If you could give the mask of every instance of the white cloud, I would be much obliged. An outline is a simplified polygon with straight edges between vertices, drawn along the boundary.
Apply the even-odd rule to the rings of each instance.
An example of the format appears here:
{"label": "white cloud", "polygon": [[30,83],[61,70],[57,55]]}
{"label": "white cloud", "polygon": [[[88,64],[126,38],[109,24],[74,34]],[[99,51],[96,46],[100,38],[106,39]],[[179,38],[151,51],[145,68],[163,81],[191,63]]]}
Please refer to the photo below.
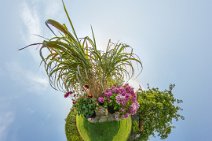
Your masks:
{"label": "white cloud", "polygon": [[136,92],[140,87],[144,90],[144,88],[142,84],[137,81],[139,80],[131,79],[128,81],[129,85],[133,87]]}
{"label": "white cloud", "polygon": [[[29,7],[29,6],[25,1],[22,5],[22,10],[21,15],[23,22],[24,23],[26,28],[27,28],[27,31],[28,35],[31,34],[41,34],[40,18],[39,17],[35,8],[36,7]],[[34,36],[27,36],[26,39],[27,37],[27,42],[35,42],[40,41],[36,38],[34,38]]]}
{"label": "white cloud", "polygon": [[[49,34],[45,34],[41,27],[45,23],[41,23],[41,18],[44,16],[50,17],[49,16],[53,17],[59,13],[59,7],[56,1],[41,1],[40,4],[44,4],[45,9],[42,11],[37,12],[40,7],[40,6],[26,2],[21,3],[21,11],[20,15],[24,26],[22,31],[22,38],[25,44],[27,45],[33,43],[42,42],[43,39],[34,35],[34,34],[44,36],[42,35],[47,35]],[[6,64],[8,70],[13,80],[18,82],[25,86],[29,90],[45,90],[49,85],[48,80],[46,76],[42,75],[38,72],[29,71],[29,69],[21,67],[21,65],[14,62],[10,63],[12,62]],[[38,50],[37,51],[34,47],[24,50],[25,51],[29,52],[35,62],[35,63],[39,65],[40,61],[41,61]],[[40,16],[39,13],[44,13]],[[47,7],[47,2],[51,2],[49,3]]]}
{"label": "white cloud", "polygon": [[46,7],[45,5],[45,16],[48,18],[55,18],[57,14],[57,18],[60,17],[62,17],[64,14],[62,10],[63,10],[62,4],[61,1],[57,1],[47,0],[45,2]]}
{"label": "white cloud", "polygon": [[[46,31],[44,27],[43,29],[42,26],[45,26],[44,21],[41,20],[43,17],[44,19],[49,18],[54,18],[58,19],[58,17],[63,17],[61,13],[62,7],[62,5],[58,4],[58,1],[56,0],[47,0],[45,1],[41,1],[40,0],[39,5],[35,4],[30,4],[34,2],[35,1],[31,1],[31,3],[25,2],[22,3],[20,8],[21,8],[20,12],[20,16],[22,20],[24,26],[21,32],[22,38],[24,42],[25,45],[28,45],[34,43],[42,42],[43,40],[43,38],[35,35],[37,35],[49,37],[53,35],[52,34],[46,27]],[[34,49],[37,47],[31,48],[24,50],[30,53],[36,63],[39,63],[41,59],[40,58],[38,50]],[[43,9],[39,9],[41,8],[40,4],[43,4],[45,8]],[[47,29],[50,32],[46,32]]]}
{"label": "white cloud", "polygon": [[13,123],[15,115],[14,117],[14,114],[11,112],[7,112],[3,114],[1,114],[0,119],[0,139],[1,141],[5,141],[7,140],[8,130],[12,123]]}
{"label": "white cloud", "polygon": [[[40,21],[40,17],[39,17],[35,6],[29,7],[29,5],[25,2],[23,2],[21,6],[22,9],[20,14],[24,25],[24,28],[22,32],[22,37],[24,41],[24,44],[28,45],[28,44],[40,42],[42,41],[41,38],[34,35],[32,34],[41,35],[42,35],[41,25]],[[39,54],[37,50],[31,49],[27,49],[31,55],[33,57],[34,61],[39,62],[40,60]]]}
{"label": "white cloud", "polygon": [[32,91],[41,91],[46,90],[49,86],[48,80],[46,76],[43,75],[43,77],[38,71],[37,73],[29,70],[30,69],[24,68],[20,65],[19,64],[14,62],[9,62],[11,63],[6,63],[6,65],[5,67],[10,76],[13,81],[17,82],[17,84],[21,85],[27,89],[25,90]]}

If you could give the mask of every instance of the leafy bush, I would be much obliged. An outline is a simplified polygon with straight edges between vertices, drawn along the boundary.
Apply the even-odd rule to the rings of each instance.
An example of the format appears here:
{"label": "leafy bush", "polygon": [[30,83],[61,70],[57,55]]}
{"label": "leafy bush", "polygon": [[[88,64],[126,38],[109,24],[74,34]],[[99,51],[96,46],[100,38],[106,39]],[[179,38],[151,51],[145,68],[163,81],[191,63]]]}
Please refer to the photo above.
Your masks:
{"label": "leafy bush", "polygon": [[73,106],[76,108],[77,112],[79,115],[81,114],[85,116],[87,118],[93,115],[94,114],[95,114],[96,107],[97,103],[95,98],[89,98],[84,96],[79,98],[78,99],[75,105]]}
{"label": "leafy bush", "polygon": [[137,93],[140,106],[138,113],[133,117],[133,131],[131,135],[131,139],[135,140],[135,136],[141,136],[136,140],[143,141],[147,141],[150,135],[155,135],[156,133],[163,139],[167,138],[171,131],[174,127],[172,124],[173,119],[177,120],[181,119],[185,119],[184,118],[183,116],[179,114],[179,111],[183,109],[176,105],[180,103],[183,101],[175,98],[174,97],[172,93],[172,89],[174,88],[174,85],[170,85],[169,90],[166,90],[162,91],[157,88],[149,88],[148,86],[148,90],[143,90],[145,91],[139,90]]}

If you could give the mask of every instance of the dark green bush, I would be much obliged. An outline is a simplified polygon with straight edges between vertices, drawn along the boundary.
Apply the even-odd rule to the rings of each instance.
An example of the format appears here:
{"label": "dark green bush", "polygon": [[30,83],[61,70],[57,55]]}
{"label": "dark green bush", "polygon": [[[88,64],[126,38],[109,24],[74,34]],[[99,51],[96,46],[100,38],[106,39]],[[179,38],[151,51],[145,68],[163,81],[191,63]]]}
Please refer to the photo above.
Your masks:
{"label": "dark green bush", "polygon": [[74,106],[76,109],[78,114],[80,115],[80,114],[85,116],[86,117],[92,116],[91,115],[95,112],[97,104],[97,100],[94,98],[89,98],[85,96],[79,98],[78,99],[75,105]]}

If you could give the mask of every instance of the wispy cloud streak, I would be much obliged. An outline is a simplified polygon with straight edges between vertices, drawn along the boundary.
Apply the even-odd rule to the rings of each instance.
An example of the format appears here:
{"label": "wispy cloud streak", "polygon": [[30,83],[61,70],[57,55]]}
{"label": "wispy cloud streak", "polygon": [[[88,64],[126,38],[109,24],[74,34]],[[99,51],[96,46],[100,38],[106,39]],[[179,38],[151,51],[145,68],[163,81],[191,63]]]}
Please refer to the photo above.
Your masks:
{"label": "wispy cloud streak", "polygon": [[23,67],[19,64],[15,62],[9,62],[11,63],[6,63],[6,67],[5,67],[10,76],[9,76],[15,83],[16,81],[18,85],[22,85],[21,86],[26,88],[26,90],[31,91],[41,91],[46,90],[49,86],[48,79],[37,72],[38,73],[29,70]]}
{"label": "wispy cloud streak", "polygon": [[11,125],[13,122],[15,117],[13,113],[11,112],[7,112],[3,114],[1,114],[0,119],[0,139],[1,141],[5,141],[7,140],[8,130]]}
{"label": "wispy cloud streak", "polygon": [[[23,2],[21,8],[22,6],[21,17],[23,22],[24,28],[22,32],[22,37],[25,45],[38,42],[41,42],[41,38],[34,35],[42,35],[41,25],[40,20],[40,16],[39,18],[38,13],[35,7],[29,7],[29,5],[25,2]],[[38,55],[37,50],[32,49],[28,49],[29,53],[30,53],[34,60],[34,61],[39,62],[40,60],[39,53]]]}

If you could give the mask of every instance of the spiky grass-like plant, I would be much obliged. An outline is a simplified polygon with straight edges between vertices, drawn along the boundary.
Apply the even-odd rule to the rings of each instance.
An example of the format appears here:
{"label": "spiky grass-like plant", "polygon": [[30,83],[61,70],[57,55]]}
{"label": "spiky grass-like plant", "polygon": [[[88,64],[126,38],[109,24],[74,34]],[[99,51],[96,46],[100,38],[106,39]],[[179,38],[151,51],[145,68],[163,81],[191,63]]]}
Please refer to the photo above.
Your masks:
{"label": "spiky grass-like plant", "polygon": [[[91,26],[92,34],[92,38],[87,36],[83,38],[78,38],[75,30],[65,5],[63,1],[63,7],[71,27],[71,31],[69,31],[66,25],[52,19],[46,20],[46,25],[51,31],[55,35],[50,39],[46,39],[41,43],[35,43],[20,49],[22,50],[28,47],[36,45],[40,45],[40,55],[44,64],[45,69],[49,79],[50,84],[54,89],[63,91],[64,92],[81,88],[85,85],[89,85],[90,92],[96,97],[102,94],[104,90],[113,85],[118,85],[122,83],[126,79],[131,79],[135,72],[134,69],[133,62],[137,62],[142,68],[142,64],[141,61],[137,55],[133,53],[133,49],[126,44],[122,43],[113,43],[109,40],[107,47],[105,52],[98,50],[94,35],[93,30]],[[56,28],[60,33],[58,36],[51,27]],[[48,55],[44,55],[44,50],[48,50]]]}

